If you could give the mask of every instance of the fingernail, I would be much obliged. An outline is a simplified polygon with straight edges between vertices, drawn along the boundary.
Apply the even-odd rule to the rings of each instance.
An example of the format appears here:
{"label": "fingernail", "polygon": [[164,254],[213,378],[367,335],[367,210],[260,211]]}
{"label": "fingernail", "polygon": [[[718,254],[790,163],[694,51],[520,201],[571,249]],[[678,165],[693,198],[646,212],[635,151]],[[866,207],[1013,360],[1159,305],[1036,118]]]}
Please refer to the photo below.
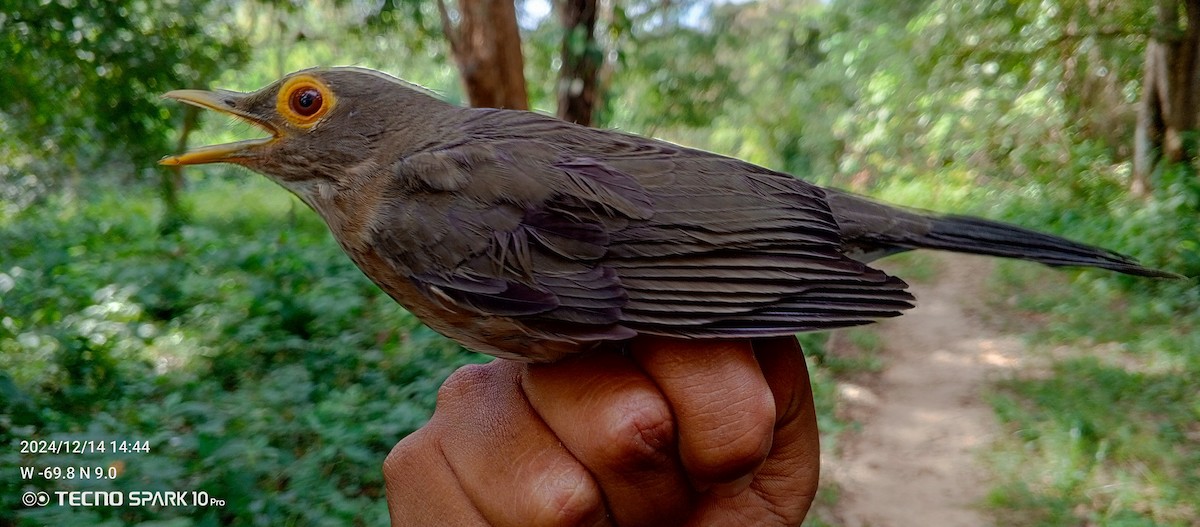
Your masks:
{"label": "fingernail", "polygon": [[729,482],[714,484],[710,489],[711,493],[719,497],[730,498],[740,494],[749,488],[754,478],[754,474],[751,473]]}

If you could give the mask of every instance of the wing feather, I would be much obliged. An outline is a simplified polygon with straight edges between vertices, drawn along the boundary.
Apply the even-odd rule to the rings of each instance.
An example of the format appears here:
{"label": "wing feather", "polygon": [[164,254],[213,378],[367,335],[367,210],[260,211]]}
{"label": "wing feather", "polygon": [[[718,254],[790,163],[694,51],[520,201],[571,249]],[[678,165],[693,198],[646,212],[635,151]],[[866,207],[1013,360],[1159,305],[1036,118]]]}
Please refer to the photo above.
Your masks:
{"label": "wing feather", "polygon": [[[457,144],[401,160],[395,171],[397,191],[409,195],[402,221],[380,228],[376,242],[402,254],[392,263],[431,296],[480,314],[509,316],[532,329],[583,340],[626,338],[638,332],[685,337],[730,337],[783,334],[861,324],[898,314],[913,304],[903,282],[842,255],[839,228],[819,187],[732,159],[631,136],[598,132],[530,114],[485,110],[472,119],[473,135]],[[554,146],[537,139],[555,135]]]}

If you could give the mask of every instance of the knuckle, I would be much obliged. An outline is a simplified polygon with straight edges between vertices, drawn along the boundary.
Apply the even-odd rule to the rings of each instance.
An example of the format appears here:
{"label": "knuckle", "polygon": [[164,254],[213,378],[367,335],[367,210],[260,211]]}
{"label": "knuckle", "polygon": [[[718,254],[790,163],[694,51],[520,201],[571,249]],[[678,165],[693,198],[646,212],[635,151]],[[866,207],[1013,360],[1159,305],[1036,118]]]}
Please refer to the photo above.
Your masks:
{"label": "knuckle", "polygon": [[609,406],[600,417],[602,433],[597,436],[599,462],[618,471],[656,469],[669,462],[675,440],[675,426],[672,414],[665,401],[656,397],[640,397],[629,404]]}
{"label": "knuckle", "polygon": [[485,364],[471,364],[459,368],[450,375],[438,390],[437,407],[451,407],[463,400],[473,396],[479,391],[481,386],[487,385],[492,376],[490,371]]}
{"label": "knuckle", "polygon": [[422,428],[410,434],[395,445],[386,457],[382,466],[385,482],[410,477],[414,473],[419,473],[423,454],[427,454],[427,447],[434,438],[428,429]]}
{"label": "knuckle", "polygon": [[702,432],[703,436],[698,439],[692,458],[696,474],[713,481],[731,481],[758,468],[769,453],[775,424],[775,404],[769,391],[745,397],[729,405],[725,410],[714,416],[714,427]]}
{"label": "knuckle", "polygon": [[397,444],[389,453],[385,459],[382,468],[385,481],[389,481],[401,477],[408,472],[408,461],[409,457],[407,451],[402,442]]}
{"label": "knuckle", "polygon": [[527,525],[534,527],[551,527],[595,524],[605,516],[605,508],[599,489],[584,468],[578,465],[572,465],[555,474],[544,476],[534,483],[529,494],[531,508]]}

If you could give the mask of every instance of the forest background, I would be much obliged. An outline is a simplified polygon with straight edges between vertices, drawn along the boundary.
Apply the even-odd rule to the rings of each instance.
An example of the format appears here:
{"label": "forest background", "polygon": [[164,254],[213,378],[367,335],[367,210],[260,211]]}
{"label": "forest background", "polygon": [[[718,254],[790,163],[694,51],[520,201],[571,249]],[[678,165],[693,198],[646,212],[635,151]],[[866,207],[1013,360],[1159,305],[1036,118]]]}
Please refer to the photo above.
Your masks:
{"label": "forest background", "polygon": [[[800,0],[324,0],[311,2],[250,0],[0,0],[0,445],[0,525],[378,525],[387,521],[380,464],[394,443],[427,420],[440,382],[461,363],[485,361],[425,328],[371,285],[342,254],[314,213],[264,179],[232,166],[175,171],[154,164],[160,156],[194,145],[240,139],[257,132],[157,98],[169,89],[202,87],[254,90],[296,69],[348,63],[383,70],[464,104],[531,108],[593,126],[616,128],[727,154],[815,181],[919,207],[999,218],[1112,248],[1182,275],[1200,275],[1200,182],[1196,164],[1200,107],[1200,1]],[[1149,281],[1092,271],[1052,271],[1030,263],[1000,265],[988,293],[998,315],[1053,358],[1045,376],[997,382],[990,399],[1007,436],[988,448],[994,486],[983,505],[1003,525],[1195,525],[1200,509],[1200,398],[1200,289],[1195,280]],[[839,414],[838,379],[882,367],[870,329],[845,333],[862,352],[847,358],[833,351],[826,334],[806,335],[827,452],[836,452],[839,436],[855,426]],[[200,489],[228,501],[223,507],[117,508],[25,507],[22,492],[68,490]],[[21,439],[148,440],[151,452],[108,452],[88,458],[21,454]],[[114,479],[22,478],[18,466],[68,467],[101,465]],[[1052,355],[1063,345],[1114,351],[1122,360]],[[937,271],[916,258],[902,263],[935,279]],[[824,485],[820,501],[836,502],[836,485]],[[819,508],[807,525],[829,525]]]}

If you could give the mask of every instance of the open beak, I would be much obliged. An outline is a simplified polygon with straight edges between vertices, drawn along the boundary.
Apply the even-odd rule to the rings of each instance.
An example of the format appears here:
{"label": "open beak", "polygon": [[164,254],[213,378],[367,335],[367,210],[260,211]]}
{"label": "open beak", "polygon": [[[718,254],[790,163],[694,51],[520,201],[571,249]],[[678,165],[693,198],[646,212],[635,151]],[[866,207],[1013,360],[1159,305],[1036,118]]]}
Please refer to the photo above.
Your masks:
{"label": "open beak", "polygon": [[165,156],[158,164],[171,166],[204,164],[219,162],[235,162],[253,157],[258,147],[271,143],[283,135],[276,126],[261,117],[246,112],[237,108],[236,104],[244,95],[240,93],[228,91],[174,90],[163,95],[164,98],[174,99],[189,104],[237,117],[269,132],[271,137],[253,139],[196,148],[177,155]]}

